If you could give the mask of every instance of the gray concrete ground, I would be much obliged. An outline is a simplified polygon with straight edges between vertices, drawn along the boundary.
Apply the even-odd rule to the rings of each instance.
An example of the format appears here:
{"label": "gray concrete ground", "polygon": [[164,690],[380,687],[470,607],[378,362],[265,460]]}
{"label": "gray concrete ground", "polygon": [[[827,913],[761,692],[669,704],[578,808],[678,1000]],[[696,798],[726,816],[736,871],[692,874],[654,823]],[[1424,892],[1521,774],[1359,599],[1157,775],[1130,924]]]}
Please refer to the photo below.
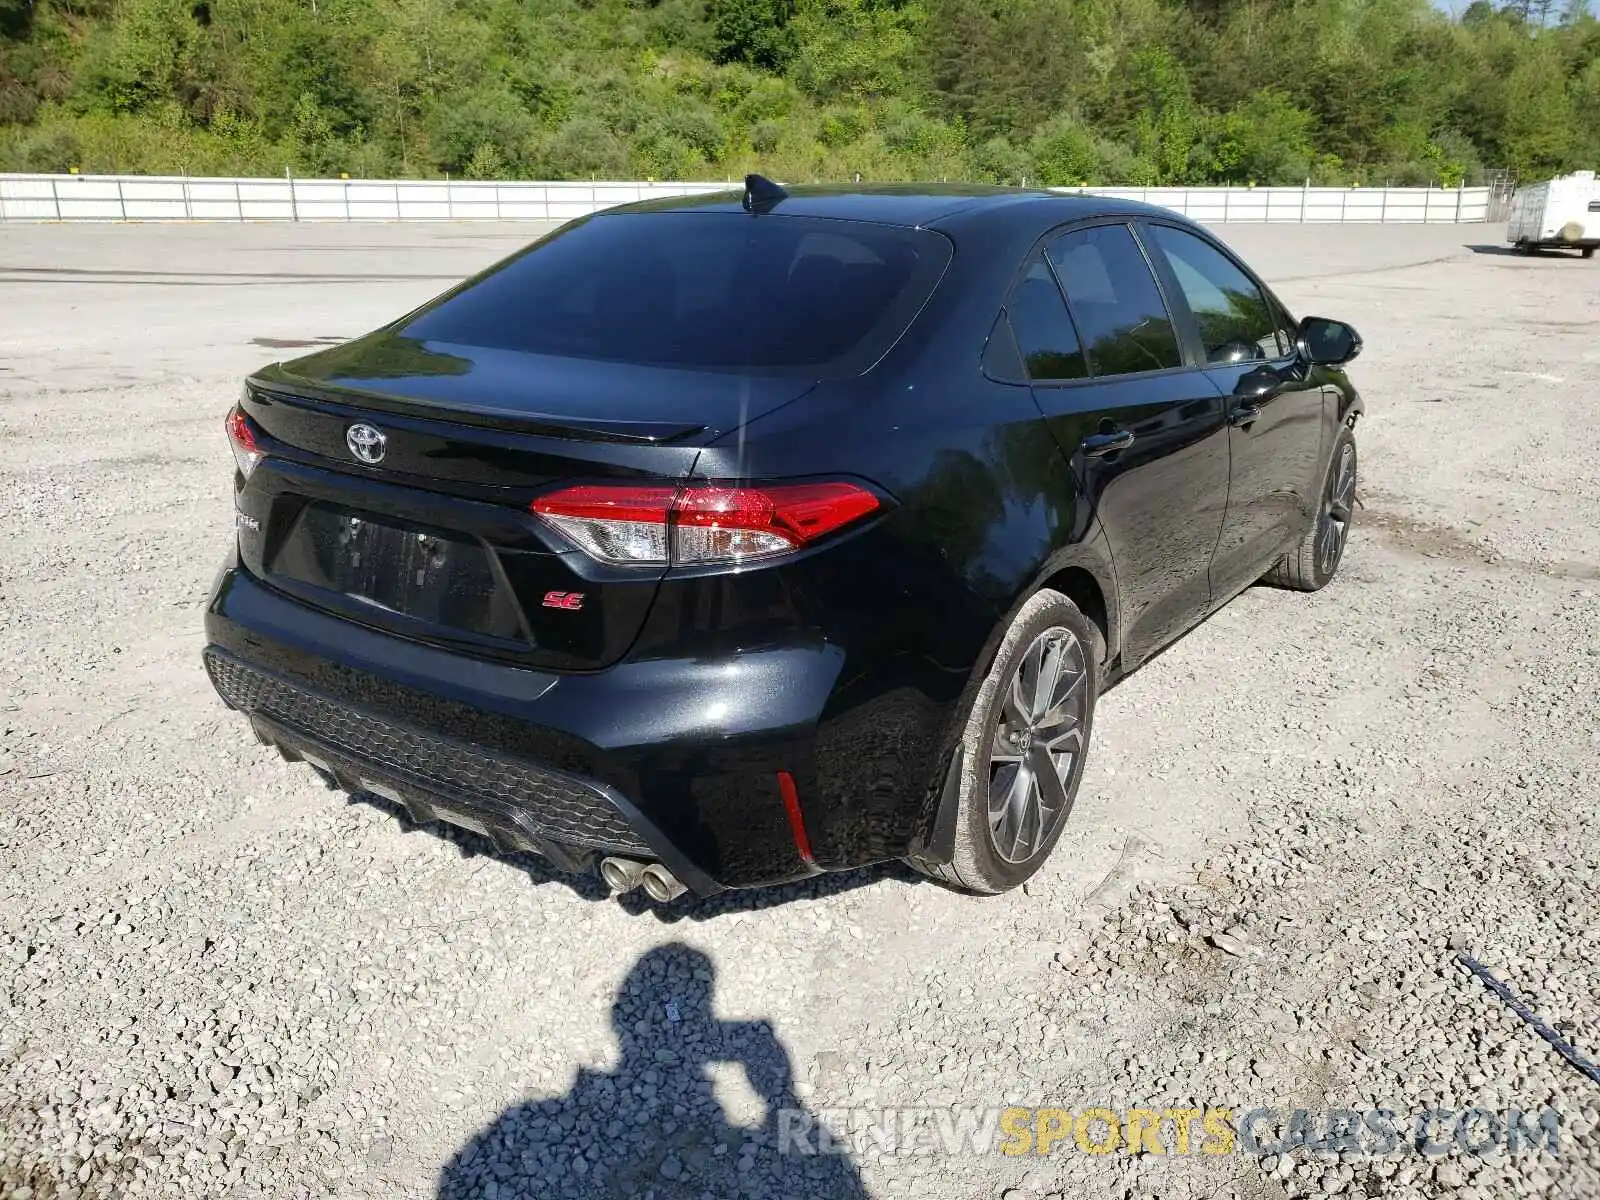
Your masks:
{"label": "gray concrete ground", "polygon": [[[389,812],[345,799],[259,749],[212,695],[199,663],[201,601],[232,532],[223,416],[244,374],[291,343],[363,333],[528,240],[528,226],[0,227],[0,1171],[0,1196],[862,1195],[973,1196],[1600,1195],[1599,1092],[1451,960],[1450,942],[1471,948],[1588,1057],[1600,1056],[1600,842],[1596,821],[1600,547],[1599,265],[1498,254],[1499,227],[1225,227],[1221,232],[1302,311],[1351,319],[1367,338],[1353,374],[1370,407],[1360,432],[1364,507],[1339,581],[1313,598],[1256,588],[1103,699],[1079,808],[1051,863],[1024,892],[976,901],[891,870],[656,915],[583,896],[532,863],[486,856],[471,838],[404,829]],[[1068,1138],[1047,1155],[912,1153],[866,1143],[849,1159],[776,1156],[765,1104],[960,1106],[1369,1108],[1385,1099],[1398,1111],[1553,1107],[1565,1121],[1559,1155],[1280,1154],[1271,1136],[1227,1154],[1084,1153]]]}

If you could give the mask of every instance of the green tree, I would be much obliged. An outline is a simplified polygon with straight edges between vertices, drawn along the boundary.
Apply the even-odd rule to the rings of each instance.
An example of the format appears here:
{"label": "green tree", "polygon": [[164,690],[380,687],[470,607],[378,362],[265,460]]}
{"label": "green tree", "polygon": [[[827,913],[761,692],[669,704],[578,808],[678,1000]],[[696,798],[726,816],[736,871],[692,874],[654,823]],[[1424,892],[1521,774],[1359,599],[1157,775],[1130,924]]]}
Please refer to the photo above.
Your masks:
{"label": "green tree", "polygon": [[1476,0],[1457,20],[1418,0],[767,0],[0,0],[0,164],[7,168],[216,172],[345,171],[373,175],[724,177],[757,167],[787,179],[942,179],[1118,184],[1473,180],[1487,167],[1510,167],[1526,178],[1600,164],[1600,23],[1576,0],[1545,10],[1545,0]]}
{"label": "green tree", "polygon": [[1264,90],[1210,122],[1206,137],[1204,174],[1209,182],[1237,184],[1253,181],[1263,184],[1285,185],[1300,182],[1311,175],[1313,159],[1312,132],[1314,117],[1300,108],[1283,92]]}
{"label": "green tree", "polygon": [[626,145],[597,119],[589,116],[575,116],[562,125],[541,147],[538,159],[540,175],[553,179],[621,178],[627,173],[628,153]]}
{"label": "green tree", "polygon": [[1132,146],[1141,160],[1149,165],[1149,178],[1131,181],[1145,184],[1168,185],[1186,182],[1190,176],[1190,161],[1200,129],[1201,114],[1192,97],[1186,71],[1166,47],[1156,46],[1138,51],[1131,61],[1125,103],[1134,114],[1130,130]]}
{"label": "green tree", "polygon": [[914,57],[916,28],[922,12],[920,6],[904,6],[875,3],[871,0],[804,0],[791,26],[797,49],[789,71],[791,78],[805,91],[818,98],[874,98],[904,93]]}
{"label": "green tree", "polygon": [[1096,141],[1090,131],[1072,117],[1062,116],[1044,125],[1029,143],[1028,151],[1038,177],[1036,182],[1048,186],[1077,186],[1101,181],[1100,157]]}
{"label": "green tree", "polygon": [[186,0],[130,0],[119,10],[119,20],[112,26],[98,30],[90,42],[80,89],[85,107],[130,114],[160,102],[183,99],[189,93],[199,31]]}
{"label": "green tree", "polygon": [[469,165],[482,154],[492,153],[495,161],[507,170],[519,168],[527,159],[537,132],[537,123],[508,89],[487,87],[474,92],[459,103],[437,103],[428,115],[427,122],[430,143],[436,160],[450,174],[467,174]]}
{"label": "green tree", "polygon": [[1501,150],[1506,162],[1523,178],[1550,175],[1566,165],[1573,140],[1572,105],[1560,73],[1548,56],[1540,56],[1520,63],[1505,81],[1503,96],[1504,114],[1500,137]]}
{"label": "green tree", "polygon": [[1032,129],[1056,113],[1071,108],[1092,68],[1070,0],[1010,0],[1002,5],[985,0],[931,0],[922,44],[922,72],[944,111],[961,117],[978,136],[1013,136]]}
{"label": "green tree", "polygon": [[708,0],[707,11],[711,27],[711,41],[716,59],[722,62],[741,62],[768,69],[783,69],[793,56],[795,48],[789,25],[792,7],[788,0]]}

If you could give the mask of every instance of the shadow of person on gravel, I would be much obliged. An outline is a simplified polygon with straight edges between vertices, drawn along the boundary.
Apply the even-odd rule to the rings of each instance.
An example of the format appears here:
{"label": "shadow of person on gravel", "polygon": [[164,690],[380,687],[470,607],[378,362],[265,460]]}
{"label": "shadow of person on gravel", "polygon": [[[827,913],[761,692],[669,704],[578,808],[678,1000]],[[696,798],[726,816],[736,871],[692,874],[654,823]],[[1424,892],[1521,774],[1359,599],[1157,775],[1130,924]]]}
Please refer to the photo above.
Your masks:
{"label": "shadow of person on gravel", "polygon": [[[796,1142],[815,1152],[818,1136],[795,1096],[789,1057],[767,1022],[722,1022],[712,1014],[713,968],[705,954],[674,942],[654,949],[639,958],[618,990],[611,1015],[622,1053],[616,1071],[607,1074],[581,1067],[570,1091],[561,1097],[513,1105],[458,1152],[440,1171],[439,1200],[504,1200],[559,1197],[694,1200],[700,1197],[804,1197],[819,1200],[866,1200],[868,1195],[851,1160],[844,1153],[797,1153]],[[713,1093],[707,1064],[740,1065],[765,1115],[747,1126],[733,1123]]]}

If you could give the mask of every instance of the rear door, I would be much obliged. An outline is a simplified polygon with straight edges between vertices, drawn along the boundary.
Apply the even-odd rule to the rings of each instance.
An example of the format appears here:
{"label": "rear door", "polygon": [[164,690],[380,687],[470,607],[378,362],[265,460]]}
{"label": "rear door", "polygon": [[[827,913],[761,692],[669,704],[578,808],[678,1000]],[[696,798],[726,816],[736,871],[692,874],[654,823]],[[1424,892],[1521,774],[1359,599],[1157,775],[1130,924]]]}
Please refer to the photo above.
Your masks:
{"label": "rear door", "polygon": [[1130,668],[1198,620],[1210,604],[1208,567],[1224,512],[1228,482],[1227,449],[1221,399],[1205,374],[1186,365],[1174,326],[1154,275],[1128,224],[1104,223],[1069,228],[1050,237],[1019,283],[1008,312],[1039,408],[1095,508],[1110,544],[1122,600],[1123,659]]}
{"label": "rear door", "polygon": [[1231,475],[1226,515],[1211,567],[1211,588],[1218,604],[1260,577],[1306,531],[1316,503],[1325,425],[1325,396],[1296,357],[1291,323],[1267,290],[1219,245],[1188,230],[1151,221],[1141,228],[1169,281],[1168,290],[1185,321],[1191,320],[1205,372],[1225,398]]}

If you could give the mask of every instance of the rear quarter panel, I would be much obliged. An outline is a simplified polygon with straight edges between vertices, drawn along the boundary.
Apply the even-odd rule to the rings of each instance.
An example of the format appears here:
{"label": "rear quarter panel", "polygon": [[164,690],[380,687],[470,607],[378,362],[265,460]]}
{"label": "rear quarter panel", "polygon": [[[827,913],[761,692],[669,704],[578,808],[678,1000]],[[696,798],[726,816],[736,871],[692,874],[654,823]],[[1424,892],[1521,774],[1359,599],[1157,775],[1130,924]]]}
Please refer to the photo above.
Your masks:
{"label": "rear quarter panel", "polygon": [[[813,760],[801,794],[818,862],[831,868],[909,853],[927,828],[969,700],[1013,611],[1053,574],[1074,565],[1094,573],[1114,611],[1115,581],[1078,486],[1027,387],[993,382],[979,370],[983,349],[1011,272],[957,269],[976,260],[958,246],[955,265],[923,316],[875,369],[854,380],[830,383],[705,449],[694,472],[709,479],[849,475],[869,480],[893,498],[893,510],[857,537],[766,571],[783,580],[794,615],[846,655],[837,685],[816,725]],[[712,590],[756,588],[757,571],[703,581]]]}

